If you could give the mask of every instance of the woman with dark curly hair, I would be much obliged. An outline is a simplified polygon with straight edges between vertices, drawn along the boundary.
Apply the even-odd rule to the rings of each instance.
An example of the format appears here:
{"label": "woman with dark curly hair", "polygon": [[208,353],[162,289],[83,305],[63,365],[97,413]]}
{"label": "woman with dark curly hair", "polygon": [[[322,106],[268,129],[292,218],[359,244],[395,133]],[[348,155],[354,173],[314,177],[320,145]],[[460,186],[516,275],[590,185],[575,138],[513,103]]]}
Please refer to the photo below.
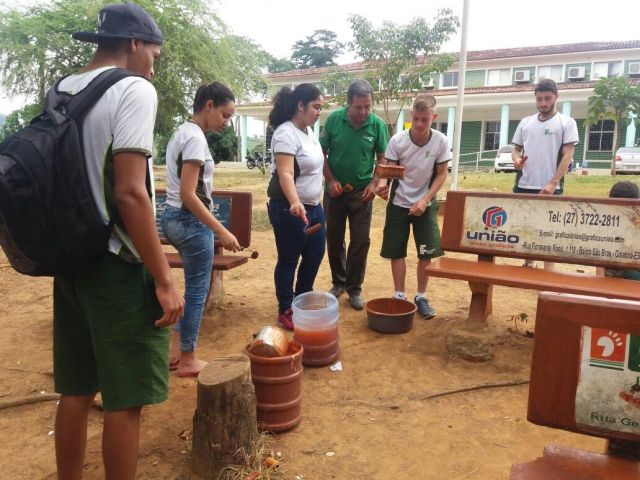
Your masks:
{"label": "woman with dark curly hair", "polygon": [[[278,324],[287,329],[293,329],[291,304],[294,296],[311,291],[325,251],[325,220],[321,202],[323,187],[323,169],[324,155],[311,127],[319,119],[323,104],[323,97],[318,87],[304,82],[293,90],[284,86],[274,97],[273,108],[269,115],[269,124],[274,130],[271,143],[271,150],[275,159],[268,189],[269,202],[268,213],[274,232],[278,255],[274,275],[276,294],[279,306]],[[311,230],[306,229],[319,225]]]}

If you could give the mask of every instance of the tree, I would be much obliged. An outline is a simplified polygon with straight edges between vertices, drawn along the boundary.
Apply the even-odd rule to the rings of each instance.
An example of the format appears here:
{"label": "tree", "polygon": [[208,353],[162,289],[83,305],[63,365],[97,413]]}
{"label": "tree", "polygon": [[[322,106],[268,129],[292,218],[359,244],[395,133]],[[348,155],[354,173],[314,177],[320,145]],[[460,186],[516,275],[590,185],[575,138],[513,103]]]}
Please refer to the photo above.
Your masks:
{"label": "tree", "polygon": [[297,41],[293,46],[293,51],[291,59],[299,69],[314,68],[335,65],[335,58],[342,53],[343,44],[337,40],[337,35],[331,31],[322,29],[316,31],[304,40]]}
{"label": "tree", "polygon": [[347,91],[350,84],[354,79],[353,75],[346,70],[340,67],[333,67],[323,76],[323,81],[326,97],[327,95],[326,101],[331,104],[338,105],[342,105],[346,104],[347,98]]}
{"label": "tree", "polygon": [[[232,88],[238,98],[246,98],[258,86],[268,59],[263,51],[246,39],[226,36],[226,26],[212,11],[206,0],[136,0],[156,20],[165,38],[162,54],[155,66],[154,84],[159,98],[156,132],[166,137],[190,111],[194,93],[201,84],[219,80]],[[0,12],[0,84],[9,95],[26,95],[41,107],[47,90],[57,78],[76,71],[89,61],[95,47],[85,42],[74,41],[70,35],[75,31],[95,31],[98,11],[111,0],[55,0],[53,3]]]}
{"label": "tree", "polygon": [[41,109],[38,105],[31,104],[24,107],[11,113],[4,118],[4,122],[0,128],[0,143],[7,137],[15,133],[24,127],[36,116],[40,113]]}
{"label": "tree", "polygon": [[222,161],[230,161],[235,158],[238,146],[238,140],[234,130],[233,126],[229,125],[222,132],[212,132],[207,134],[207,140],[213,157],[216,164]]}
{"label": "tree", "polygon": [[[612,152],[614,157],[619,145],[621,128],[631,121],[630,114],[640,115],[640,85],[632,83],[627,77],[613,77],[599,79],[594,86],[594,95],[588,98],[588,109],[585,124],[589,126],[595,124],[601,120],[614,120],[614,133],[612,145]],[[615,158],[611,160],[611,174],[616,175]]]}
{"label": "tree", "polygon": [[421,89],[423,83],[427,82],[433,74],[443,72],[454,62],[454,56],[447,54],[438,54],[442,45],[456,30],[459,25],[458,19],[449,8],[438,11],[433,25],[429,25],[424,18],[416,18],[406,25],[397,25],[391,22],[384,22],[380,28],[374,28],[370,22],[360,15],[350,15],[349,19],[354,39],[350,46],[363,61],[367,77],[376,91],[376,102],[382,104],[386,121],[395,129],[397,118],[390,118],[390,106],[393,101],[399,102],[398,115],[408,98],[409,92]]}
{"label": "tree", "polygon": [[267,69],[269,74],[290,71],[296,69],[296,64],[292,61],[290,59],[282,58],[279,59],[271,56],[267,65]]}

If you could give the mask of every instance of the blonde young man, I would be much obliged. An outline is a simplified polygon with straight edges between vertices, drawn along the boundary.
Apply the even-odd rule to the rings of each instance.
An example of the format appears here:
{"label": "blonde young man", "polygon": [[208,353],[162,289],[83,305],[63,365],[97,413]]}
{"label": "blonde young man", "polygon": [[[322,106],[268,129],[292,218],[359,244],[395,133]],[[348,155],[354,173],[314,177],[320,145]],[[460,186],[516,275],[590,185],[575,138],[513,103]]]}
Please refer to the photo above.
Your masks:
{"label": "blonde young man", "polygon": [[425,295],[428,279],[426,268],[433,258],[443,255],[440,245],[440,235],[437,219],[437,205],[435,199],[446,178],[447,172],[447,163],[450,159],[450,152],[446,136],[430,127],[437,118],[435,98],[431,95],[419,94],[414,101],[411,116],[413,125],[409,130],[397,133],[390,140],[385,153],[384,163],[394,163],[405,167],[404,179],[379,187],[377,193],[384,198],[389,198],[384,229],[381,256],[390,259],[395,291],[394,298],[406,299],[405,286],[407,245],[411,226],[418,256],[417,272],[417,292],[413,300],[421,316],[428,319],[434,317],[436,313]]}

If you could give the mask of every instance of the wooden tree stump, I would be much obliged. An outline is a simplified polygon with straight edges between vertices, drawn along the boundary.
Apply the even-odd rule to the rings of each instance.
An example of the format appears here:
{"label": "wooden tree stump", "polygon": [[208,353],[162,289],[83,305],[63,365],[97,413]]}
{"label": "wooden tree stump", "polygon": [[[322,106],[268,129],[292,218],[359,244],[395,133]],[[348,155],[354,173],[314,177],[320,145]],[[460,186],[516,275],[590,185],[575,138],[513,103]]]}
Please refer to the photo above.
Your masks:
{"label": "wooden tree stump", "polygon": [[222,468],[237,463],[235,456],[238,450],[242,448],[249,453],[257,436],[256,403],[255,392],[250,373],[250,361],[244,354],[237,354],[219,358],[207,365],[199,374],[197,392],[197,405],[193,420],[193,436],[192,467],[194,472],[208,479],[216,478]]}

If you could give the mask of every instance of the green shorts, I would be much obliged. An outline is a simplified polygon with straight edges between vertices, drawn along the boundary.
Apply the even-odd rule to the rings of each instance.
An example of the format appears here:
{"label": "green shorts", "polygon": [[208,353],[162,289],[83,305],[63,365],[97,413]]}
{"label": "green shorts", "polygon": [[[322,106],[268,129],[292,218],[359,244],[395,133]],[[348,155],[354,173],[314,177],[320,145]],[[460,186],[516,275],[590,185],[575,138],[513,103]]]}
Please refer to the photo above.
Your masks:
{"label": "green shorts", "polygon": [[438,257],[443,255],[440,245],[440,233],[437,219],[438,203],[433,201],[421,216],[408,215],[409,209],[395,206],[390,199],[387,205],[382,247],[381,252],[381,257],[392,259],[405,258],[407,254],[407,246],[411,225],[413,229],[413,233],[418,259],[428,259]]}
{"label": "green shorts", "polygon": [[89,395],[101,391],[104,410],[115,411],[166,401],[168,391],[168,328],[155,328],[154,321],[162,317],[162,310],[156,297],[153,279],[143,265],[128,263],[112,253],[105,253],[90,268],[78,275],[59,276],[54,279],[54,373],[55,391],[63,395]]}

